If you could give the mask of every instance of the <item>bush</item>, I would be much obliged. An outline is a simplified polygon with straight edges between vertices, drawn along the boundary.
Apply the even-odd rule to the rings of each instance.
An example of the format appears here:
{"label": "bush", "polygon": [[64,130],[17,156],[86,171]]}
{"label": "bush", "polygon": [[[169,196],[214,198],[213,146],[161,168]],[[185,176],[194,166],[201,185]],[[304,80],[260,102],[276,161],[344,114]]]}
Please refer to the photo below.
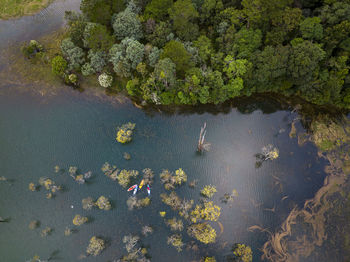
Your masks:
{"label": "bush", "polygon": [[53,58],[51,62],[52,72],[56,75],[62,76],[63,75],[65,70],[67,69],[68,65],[67,61],[61,56],[59,55]]}

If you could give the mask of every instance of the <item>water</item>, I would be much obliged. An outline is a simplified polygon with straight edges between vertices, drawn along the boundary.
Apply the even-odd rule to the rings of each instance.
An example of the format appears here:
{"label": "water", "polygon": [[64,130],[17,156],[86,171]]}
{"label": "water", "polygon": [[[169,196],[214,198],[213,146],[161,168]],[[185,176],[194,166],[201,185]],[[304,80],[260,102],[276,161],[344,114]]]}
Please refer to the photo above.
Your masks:
{"label": "water", "polygon": [[[99,257],[88,257],[85,261],[108,261],[126,254],[122,241],[123,236],[130,233],[140,235],[142,225],[151,225],[155,230],[154,234],[141,238],[142,243],[148,248],[152,261],[186,261],[199,260],[204,256],[215,256],[218,261],[225,261],[230,254],[232,245],[238,242],[252,246],[255,261],[260,261],[260,249],[269,236],[246,230],[251,226],[258,225],[273,232],[278,228],[294,206],[302,207],[306,199],[312,198],[323,182],[325,161],[318,158],[316,149],[311,143],[299,148],[296,139],[289,139],[290,123],[297,115],[285,110],[276,110],[275,105],[269,101],[256,107],[252,100],[239,111],[235,108],[213,113],[207,108],[192,112],[182,111],[173,115],[155,111],[151,113],[134,107],[130,102],[118,103],[105,96],[97,97],[86,93],[79,93],[64,87],[53,97],[40,97],[9,86],[2,86],[0,95],[0,175],[14,180],[12,186],[0,181],[0,217],[10,217],[10,223],[0,223],[0,262],[24,261],[37,254],[44,258],[56,250],[58,261],[77,261],[79,256],[84,253],[90,238],[94,235],[100,236],[107,241],[107,247]],[[188,175],[188,181],[198,179],[198,186],[193,190],[186,185],[175,190],[180,197],[199,201],[199,191],[204,185],[213,184],[219,189],[212,200],[222,208],[219,221],[223,226],[223,233],[218,223],[210,223],[218,232],[217,243],[206,246],[199,244],[199,251],[185,250],[180,253],[166,244],[167,236],[172,234],[159,215],[159,211],[167,211],[166,219],[177,215],[160,201],[159,194],[165,192],[159,181],[159,173],[165,168],[173,171],[181,167]],[[20,41],[34,39],[60,27],[63,23],[62,19],[65,9],[78,9],[79,1],[69,0],[55,3],[37,15],[16,20],[0,21],[0,48]],[[121,168],[141,170],[149,166],[155,173],[155,182],[152,188],[152,202],[150,206],[139,210],[128,211],[126,203],[129,194],[115,182],[103,175],[100,169],[106,161]],[[27,185],[31,182],[38,183],[39,177],[51,178],[65,189],[53,199],[46,199],[44,188],[37,192],[30,192]],[[77,166],[83,173],[91,169],[93,176],[89,184],[79,185],[66,174],[54,174],[56,164],[67,170],[68,166]],[[103,194],[112,201],[113,210],[107,211],[95,210],[87,211],[82,209],[81,199],[90,196],[95,199]],[[133,141],[126,146],[115,142],[116,127],[128,121],[137,123]],[[260,152],[262,147],[270,143],[280,149],[280,157],[276,160],[263,163],[262,167],[256,168],[254,155]],[[207,121],[207,139],[212,145],[211,151],[203,155],[196,154],[196,145],[200,128]],[[78,228],[78,232],[66,237],[63,232],[67,226],[72,227],[72,219],[77,214],[88,216],[91,222]],[[235,188],[239,195],[232,206],[221,203],[220,199],[226,192],[230,193]],[[53,233],[44,239],[39,232],[47,226],[53,227]],[[32,231],[27,228],[31,220],[40,220],[40,227]],[[183,240],[187,243],[193,240],[183,230]],[[129,162],[123,158],[123,152],[131,153],[132,158]],[[297,122],[297,131],[303,131],[302,126]]]}
{"label": "water", "polygon": [[[317,159],[316,149],[310,144],[300,148],[295,140],[288,137],[289,119],[296,117],[286,110],[264,115],[259,109],[250,114],[242,114],[233,108],[229,113],[168,115],[160,113],[150,115],[130,104],[112,104],[100,99],[67,90],[48,100],[26,94],[19,94],[13,91],[5,92],[0,98],[0,174],[14,180],[13,186],[1,183],[0,216],[12,218],[9,224],[1,223],[0,250],[2,256],[1,261],[23,261],[37,253],[44,257],[54,250],[59,250],[59,256],[66,261],[75,261],[88,245],[88,239],[93,235],[99,235],[108,240],[110,246],[97,258],[90,258],[86,261],[105,261],[124,254],[122,237],[129,233],[140,234],[141,226],[150,223],[156,230],[152,236],[142,239],[143,243],[150,246],[151,261],[189,261],[207,254],[214,255],[219,259],[230,253],[230,246],[237,241],[252,245],[255,259],[259,260],[260,254],[259,249],[266,239],[262,236],[247,231],[248,226],[259,225],[272,229],[277,228],[293,206],[301,206],[306,198],[311,198],[322,184],[324,163]],[[189,181],[198,178],[198,186],[194,189],[184,186],[176,190],[181,197],[198,200],[200,188],[208,184],[216,185],[218,191],[213,200],[223,208],[219,221],[225,227],[216,244],[197,252],[184,251],[180,253],[166,244],[166,237],[171,233],[157,212],[164,210],[168,211],[167,219],[174,214],[159,200],[159,194],[165,191],[157,178],[162,169],[174,170],[181,167],[187,172]],[[120,168],[135,169],[151,168],[157,174],[152,191],[152,205],[140,210],[128,211],[126,205],[128,193],[115,182],[104,176],[100,170],[105,161],[115,164]],[[58,193],[55,199],[46,199],[44,190],[29,192],[28,183],[36,182],[44,175],[65,186],[65,192]],[[55,174],[53,170],[55,164],[66,169],[71,165],[77,166],[83,171],[92,170],[94,175],[90,184],[77,185],[67,174]],[[103,194],[111,199],[114,207],[111,211],[83,211],[80,199],[90,196],[96,198]],[[270,143],[280,148],[280,156],[277,160],[263,163],[262,168],[256,169],[254,154],[260,152],[262,146]],[[133,141],[126,146],[115,142],[115,127],[129,121],[137,123]],[[212,143],[211,151],[201,156],[195,152],[198,133],[203,122],[207,122],[207,140]],[[80,227],[77,233],[65,238],[65,226],[72,226],[72,219],[76,213],[91,217],[92,222]],[[239,196],[232,206],[220,203],[219,198],[236,188]],[[50,237],[42,238],[38,234],[46,225],[55,229]],[[27,226],[31,220],[38,220],[42,223],[38,230],[30,231]],[[129,161],[123,160],[123,152],[129,152],[133,158]],[[217,223],[212,223],[219,233],[220,229]],[[184,232],[184,240],[190,240]],[[281,127],[288,131],[280,133]],[[282,201],[283,196],[289,197]]]}

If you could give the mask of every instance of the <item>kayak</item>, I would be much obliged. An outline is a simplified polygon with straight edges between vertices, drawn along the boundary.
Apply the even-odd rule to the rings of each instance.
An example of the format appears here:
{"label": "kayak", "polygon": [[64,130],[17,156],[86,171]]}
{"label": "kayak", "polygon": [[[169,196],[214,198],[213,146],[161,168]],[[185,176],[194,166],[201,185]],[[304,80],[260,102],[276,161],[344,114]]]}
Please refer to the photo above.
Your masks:
{"label": "kayak", "polygon": [[138,186],[136,185],[135,189],[134,187],[133,195],[135,195],[136,194],[138,190]]}
{"label": "kayak", "polygon": [[147,185],[147,192],[150,197],[150,187],[148,183]]}
{"label": "kayak", "polygon": [[136,184],[132,186],[127,190],[128,192],[133,190],[137,185],[138,184]]}
{"label": "kayak", "polygon": [[142,188],[144,184],[144,180],[143,179],[140,183],[139,188],[140,190]]}

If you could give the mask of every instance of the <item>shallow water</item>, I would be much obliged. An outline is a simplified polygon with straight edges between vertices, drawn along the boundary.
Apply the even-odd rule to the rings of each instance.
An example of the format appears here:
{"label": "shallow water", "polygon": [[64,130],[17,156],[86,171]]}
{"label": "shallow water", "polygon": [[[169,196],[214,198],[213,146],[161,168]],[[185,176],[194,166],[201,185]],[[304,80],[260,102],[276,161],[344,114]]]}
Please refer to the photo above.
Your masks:
{"label": "shallow water", "polygon": [[[289,121],[296,116],[287,111],[265,114],[258,110],[250,114],[243,114],[232,108],[230,113],[213,115],[208,113],[198,114],[166,115],[158,112],[151,116],[129,104],[111,104],[102,99],[68,90],[49,100],[27,94],[5,91],[0,98],[0,174],[15,181],[12,187],[5,183],[0,184],[0,216],[12,218],[9,224],[1,223],[0,243],[1,261],[21,261],[39,253],[43,258],[55,250],[59,250],[59,256],[65,261],[76,261],[78,256],[84,252],[91,235],[99,235],[110,241],[107,249],[97,258],[90,258],[86,261],[105,261],[125,254],[121,238],[128,233],[140,234],[142,225],[149,224],[155,228],[155,234],[141,240],[150,250],[152,261],[189,261],[205,255],[215,255],[220,262],[229,253],[233,243],[243,242],[252,246],[255,260],[260,260],[260,247],[266,239],[263,235],[249,232],[247,228],[255,224],[272,229],[277,228],[294,205],[301,206],[306,199],[311,198],[321,185],[324,177],[323,168],[325,163],[317,158],[316,148],[311,143],[301,148],[297,144],[297,140],[288,138]],[[184,251],[180,253],[166,244],[166,237],[171,234],[157,212],[164,210],[168,211],[167,218],[171,218],[173,214],[159,199],[159,194],[165,191],[158,180],[160,171],[165,168],[173,171],[181,166],[188,175],[188,180],[198,179],[198,186],[194,189],[184,186],[176,190],[181,197],[199,199],[199,191],[204,185],[213,184],[219,189],[213,200],[222,207],[220,221],[225,229],[217,239],[217,243],[197,252]],[[141,170],[148,166],[157,174],[152,191],[152,205],[140,210],[128,211],[126,205],[128,193],[115,182],[104,176],[100,170],[105,160],[122,168]],[[41,176],[51,177],[58,184],[63,184],[66,192],[58,193],[55,199],[46,199],[44,189],[39,192],[30,192],[27,185],[32,181],[36,183]],[[67,174],[55,174],[52,169],[56,165],[66,169],[71,165],[77,166],[84,172],[92,169],[94,175],[90,184],[77,185]],[[96,198],[101,195],[111,198],[114,207],[112,211],[82,210],[81,199],[90,196]],[[280,157],[276,160],[264,163],[259,169],[255,168],[255,155],[265,145],[270,143],[280,148]],[[136,129],[133,141],[127,145],[118,144],[115,140],[115,128],[128,121],[136,122]],[[198,133],[203,122],[207,122],[207,140],[212,143],[211,151],[201,156],[195,152]],[[77,233],[65,238],[65,226],[72,226],[72,219],[76,213],[91,217],[92,222],[80,227]],[[219,198],[236,188],[239,195],[231,207],[220,202]],[[54,230],[51,236],[42,239],[38,233],[46,226],[51,226]],[[30,220],[38,220],[42,223],[39,229],[32,231],[27,228]],[[129,152],[133,158],[129,161],[123,160],[123,152]],[[220,232],[219,224],[213,223],[214,227]],[[190,240],[184,231],[184,240]],[[286,132],[278,132],[282,127]],[[276,208],[274,212],[266,209]],[[282,201],[283,196],[289,197]]]}

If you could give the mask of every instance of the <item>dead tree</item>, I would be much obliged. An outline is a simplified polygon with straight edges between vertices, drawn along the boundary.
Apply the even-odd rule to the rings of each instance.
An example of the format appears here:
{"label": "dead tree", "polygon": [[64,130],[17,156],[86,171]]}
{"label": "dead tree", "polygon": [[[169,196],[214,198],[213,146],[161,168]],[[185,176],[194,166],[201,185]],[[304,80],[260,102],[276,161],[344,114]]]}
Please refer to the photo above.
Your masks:
{"label": "dead tree", "polygon": [[197,147],[197,151],[201,153],[204,151],[209,151],[210,149],[211,144],[206,142],[205,143],[206,127],[206,121],[201,129],[199,138]]}

